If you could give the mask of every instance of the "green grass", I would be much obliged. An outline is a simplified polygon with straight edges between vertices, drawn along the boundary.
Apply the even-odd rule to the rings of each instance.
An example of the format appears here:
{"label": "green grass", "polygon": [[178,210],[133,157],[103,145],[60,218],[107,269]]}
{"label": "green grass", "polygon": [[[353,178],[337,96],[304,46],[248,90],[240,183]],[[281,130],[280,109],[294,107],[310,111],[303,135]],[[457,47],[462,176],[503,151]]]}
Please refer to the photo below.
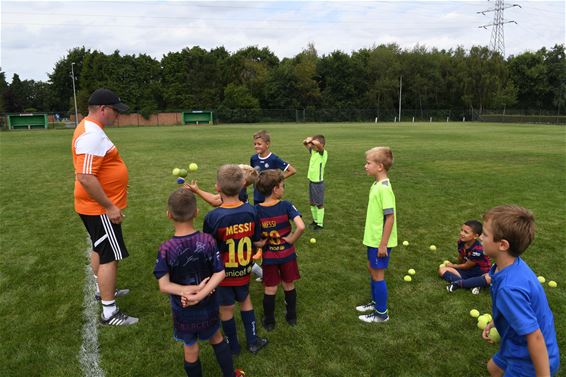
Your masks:
{"label": "green grass", "polygon": [[[202,188],[212,190],[217,166],[226,163],[247,163],[252,152],[251,134],[264,126],[272,132],[272,150],[296,167],[299,173],[288,181],[286,194],[310,223],[306,176],[308,157],[301,143],[305,136],[321,132],[326,136],[329,158],[326,174],[326,230],[316,235],[317,245],[309,245],[310,231],[297,243],[302,279],[297,283],[299,325],[290,329],[284,321],[281,291],[277,299],[277,329],[268,335],[271,344],[255,357],[245,352],[234,361],[251,376],[486,376],[485,363],[498,348],[483,341],[468,310],[490,311],[490,297],[486,291],[476,297],[463,290],[449,295],[435,272],[440,261],[457,255],[455,243],[462,221],[480,217],[489,207],[512,202],[532,209],[538,225],[536,240],[523,257],[536,273],[559,282],[558,289],[545,288],[555,317],[559,346],[566,351],[566,321],[563,316],[566,305],[564,247],[566,240],[566,133],[564,127],[470,123],[462,124],[287,124],[108,129],[108,133],[120,151],[130,171],[129,206],[123,228],[130,255],[120,266],[119,285],[133,290],[118,303],[128,313],[141,317],[138,325],[127,328],[99,328],[101,366],[108,376],[182,376],[182,346],[173,341],[168,299],[159,292],[152,271],[159,243],[171,236],[172,228],[165,215],[166,197],[176,186],[170,169],[196,161],[200,169],[190,177],[198,179]],[[1,133],[0,302],[0,376],[81,376],[78,354],[82,341],[86,232],[72,205],[73,174],[70,147],[72,130]],[[390,174],[397,200],[399,241],[410,240],[410,246],[395,248],[386,278],[389,289],[391,322],[373,325],[360,323],[353,307],[369,299],[365,249],[361,243],[370,178],[363,172],[364,152],[375,145],[390,145],[396,160]],[[210,346],[203,345],[201,359],[207,376],[220,375]],[[257,317],[261,318],[262,287],[253,281],[251,289]],[[401,279],[410,267],[418,272],[410,284]],[[199,228],[209,207],[200,201]],[[431,243],[439,247],[435,253],[427,249]],[[239,338],[244,339],[238,315]]]}

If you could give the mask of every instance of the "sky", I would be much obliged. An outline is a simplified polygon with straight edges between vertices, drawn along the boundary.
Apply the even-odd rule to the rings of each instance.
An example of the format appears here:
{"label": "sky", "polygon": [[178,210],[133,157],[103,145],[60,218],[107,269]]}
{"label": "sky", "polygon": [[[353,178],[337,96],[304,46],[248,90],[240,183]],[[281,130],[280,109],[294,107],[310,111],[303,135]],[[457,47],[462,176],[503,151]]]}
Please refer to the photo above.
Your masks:
{"label": "sky", "polygon": [[[366,1],[238,1],[105,1],[37,1],[1,0],[0,5],[1,22],[0,33],[0,70],[4,72],[8,83],[16,73],[23,80],[47,81],[57,62],[67,56],[69,50],[79,46],[109,54],[117,50],[122,54],[146,54],[160,60],[164,54],[196,46],[209,50],[223,45],[230,53],[249,46],[267,47],[280,58],[296,56],[312,42],[320,56],[338,50],[348,53],[381,44],[394,43],[407,50],[419,45],[429,48],[449,49],[461,46],[467,49],[476,45],[489,46],[492,27],[480,28],[493,22],[494,12],[477,13],[494,8],[496,0],[440,0],[418,1],[414,0]],[[518,0],[505,2],[506,6],[521,5],[505,9],[504,20],[517,22],[504,24],[506,57],[566,42],[565,0]]]}

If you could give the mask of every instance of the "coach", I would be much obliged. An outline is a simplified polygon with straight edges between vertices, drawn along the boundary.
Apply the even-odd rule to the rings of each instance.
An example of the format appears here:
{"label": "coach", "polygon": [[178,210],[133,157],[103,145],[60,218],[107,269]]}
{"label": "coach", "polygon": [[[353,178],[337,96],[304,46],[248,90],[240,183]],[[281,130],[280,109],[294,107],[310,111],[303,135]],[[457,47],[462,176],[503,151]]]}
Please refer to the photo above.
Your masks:
{"label": "coach", "polygon": [[88,102],[88,116],[81,121],[75,130],[72,141],[72,151],[75,174],[74,201],[75,210],[81,218],[92,240],[91,264],[96,282],[96,298],[101,300],[103,311],[101,315],[101,324],[114,326],[131,325],[138,322],[138,318],[128,316],[116,306],[115,297],[126,295],[130,290],[116,290],[117,263],[128,256],[122,233],[121,224],[125,216],[122,211],[127,205],[128,170],[116,148],[104,131],[104,126],[112,126],[120,113],[129,109],[114,92],[107,89],[97,89],[91,95]]}

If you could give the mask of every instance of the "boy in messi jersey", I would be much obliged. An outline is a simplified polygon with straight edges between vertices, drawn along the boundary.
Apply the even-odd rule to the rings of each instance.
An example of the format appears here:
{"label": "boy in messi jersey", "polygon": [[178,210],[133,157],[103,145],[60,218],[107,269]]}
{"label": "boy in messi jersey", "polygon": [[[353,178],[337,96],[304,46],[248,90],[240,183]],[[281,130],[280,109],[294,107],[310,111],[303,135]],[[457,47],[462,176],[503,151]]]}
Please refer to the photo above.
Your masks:
{"label": "boy in messi jersey", "polygon": [[[248,198],[247,187],[256,183],[259,175],[259,171],[250,166],[243,164],[237,165],[242,169],[245,183],[238,196],[239,200],[245,203],[248,203]],[[189,182],[185,183],[184,187],[189,189],[200,197],[213,207],[219,207],[222,203],[222,199],[220,193],[214,194],[200,189],[196,180],[192,180],[189,184]],[[257,281],[261,281],[263,276],[262,268],[256,263],[254,262],[252,266],[252,271],[257,277]],[[253,256],[254,260],[261,258],[261,250]]]}
{"label": "boy in messi jersey", "polygon": [[[295,168],[280,158],[269,150],[271,143],[270,134],[265,130],[257,131],[253,136],[254,147],[257,154],[252,155],[250,159],[250,166],[251,166],[260,172],[269,169],[278,169],[284,171],[284,177],[287,178],[295,174],[296,172]],[[254,184],[254,204],[258,204],[264,201],[265,197],[258,191],[256,186]]]}
{"label": "boy in messi jersey", "polygon": [[448,292],[453,292],[457,289],[461,288],[472,289],[472,294],[479,294],[481,287],[487,287],[490,281],[488,273],[491,266],[489,258],[485,255],[479,238],[482,232],[482,223],[476,220],[467,220],[461,227],[458,242],[458,263],[447,263],[446,265],[439,267],[438,272],[441,277],[450,283],[447,287]]}
{"label": "boy in messi jersey", "polygon": [[243,376],[242,371],[238,370],[234,371],[231,350],[220,331],[219,310],[214,288],[224,279],[224,267],[215,240],[210,235],[194,230],[193,221],[198,212],[194,195],[190,190],[180,188],[169,196],[167,216],[173,222],[175,229],[174,237],[161,244],[154,269],[154,275],[158,279],[161,292],[170,294],[175,339],[184,342],[184,368],[188,376],[202,376],[202,369],[199,358],[199,349],[198,340],[209,340],[224,377]]}
{"label": "boy in messi jersey", "polygon": [[[286,314],[286,320],[292,326],[296,325],[297,320],[296,307],[296,293],[294,282],[300,278],[295,247],[294,245],[304,231],[305,227],[300,213],[290,202],[281,200],[284,194],[284,175],[282,171],[272,169],[261,171],[257,184],[258,190],[266,197],[264,202],[255,206],[261,225],[262,238],[267,240],[266,244],[263,249],[263,271],[264,297],[263,301],[264,315],[262,322],[266,330],[271,331],[275,326],[275,301],[278,285],[282,284],[285,296]],[[291,220],[295,223],[296,231],[292,232]]]}
{"label": "boy in messi jersey", "polygon": [[256,335],[256,319],[249,291],[249,283],[252,266],[251,262],[254,246],[263,247],[260,237],[260,225],[254,208],[248,203],[244,203],[239,200],[238,196],[244,184],[243,170],[237,165],[224,165],[218,169],[216,189],[221,195],[222,203],[219,207],[209,212],[204,219],[203,231],[213,236],[216,240],[224,261],[225,271],[225,278],[220,284],[217,290],[220,302],[220,317],[224,332],[228,339],[233,354],[239,354],[241,348],[238,340],[234,312],[235,301],[240,304],[241,315],[245,330],[248,349],[251,353],[256,353],[267,344],[267,340]]}
{"label": "boy in messi jersey", "polygon": [[388,172],[393,163],[393,156],[390,147],[376,147],[367,151],[365,169],[368,175],[375,178],[375,181],[370,189],[363,243],[367,247],[368,267],[370,274],[370,284],[372,301],[364,305],[357,306],[356,310],[360,312],[372,311],[370,314],[360,315],[359,319],[368,323],[389,321],[389,317],[387,307],[388,293],[384,275],[386,269],[387,269],[392,248],[397,246],[396,205],[395,198],[390,181],[388,177]]}
{"label": "boy in messi jersey", "polygon": [[322,135],[315,135],[307,138],[302,142],[310,154],[309,167],[307,177],[309,181],[309,193],[310,205],[313,221],[310,225],[314,231],[323,229],[324,219],[324,193],[325,189],[324,180],[324,170],[327,162],[328,154],[325,148],[325,137]]}
{"label": "boy in messi jersey", "polygon": [[493,322],[488,323],[481,336],[490,343],[489,333],[493,326],[501,336],[499,351],[487,362],[487,369],[491,376],[557,376],[560,362],[560,357],[553,317],[543,288],[536,276],[530,268],[520,257],[534,239],[535,227],[533,214],[529,210],[513,205],[505,205],[493,208],[484,215],[483,233],[480,238],[486,255],[490,257],[494,262],[489,273],[492,280],[491,289]]}

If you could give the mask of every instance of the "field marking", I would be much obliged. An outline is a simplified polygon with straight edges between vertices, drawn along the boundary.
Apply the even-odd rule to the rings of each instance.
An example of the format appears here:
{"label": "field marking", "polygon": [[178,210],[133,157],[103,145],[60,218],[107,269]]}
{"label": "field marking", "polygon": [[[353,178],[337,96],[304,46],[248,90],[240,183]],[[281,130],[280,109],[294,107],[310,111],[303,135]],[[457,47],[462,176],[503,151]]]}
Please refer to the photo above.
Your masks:
{"label": "field marking", "polygon": [[100,358],[99,351],[97,324],[98,314],[97,302],[94,298],[96,291],[94,278],[90,264],[90,253],[92,249],[91,239],[87,237],[88,246],[85,252],[89,262],[85,268],[85,284],[83,290],[84,324],[82,334],[83,339],[79,354],[79,359],[83,375],[87,377],[104,377],[104,372],[101,368],[99,362]]}

